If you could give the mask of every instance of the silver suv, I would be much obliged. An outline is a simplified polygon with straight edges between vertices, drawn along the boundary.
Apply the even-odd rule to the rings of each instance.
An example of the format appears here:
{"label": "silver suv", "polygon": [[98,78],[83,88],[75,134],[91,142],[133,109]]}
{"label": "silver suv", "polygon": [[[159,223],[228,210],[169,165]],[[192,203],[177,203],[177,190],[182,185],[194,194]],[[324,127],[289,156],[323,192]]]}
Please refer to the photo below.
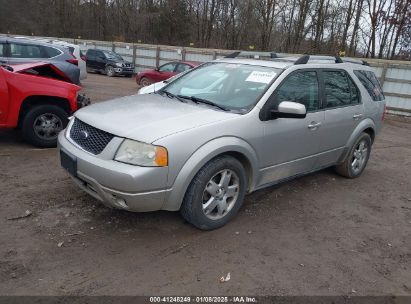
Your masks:
{"label": "silver suv", "polygon": [[344,62],[338,57],[303,56],[299,58],[280,58],[268,60],[225,58],[204,64],[168,84],[155,94],[129,96],[90,106],[76,112],[65,131],[59,134],[60,162],[82,189],[108,206],[131,211],[179,210],[186,220],[201,229],[213,229],[223,226],[235,216],[243,203],[245,194],[308,173],[332,166],[343,176],[353,178],[360,176],[366,166],[375,136],[380,131],[385,109],[384,95],[372,69],[361,62]]}

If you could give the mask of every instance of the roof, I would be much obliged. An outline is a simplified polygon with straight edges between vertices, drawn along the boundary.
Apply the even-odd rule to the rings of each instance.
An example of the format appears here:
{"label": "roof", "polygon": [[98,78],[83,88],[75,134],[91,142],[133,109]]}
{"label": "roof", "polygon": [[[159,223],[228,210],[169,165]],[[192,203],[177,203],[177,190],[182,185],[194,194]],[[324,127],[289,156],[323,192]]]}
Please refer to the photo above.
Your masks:
{"label": "roof", "polygon": [[20,43],[37,45],[46,46],[51,46],[59,49],[63,51],[66,50],[66,47],[62,45],[57,44],[47,43],[47,42],[35,39],[23,37],[18,37],[16,38],[14,37],[0,36],[0,41],[5,41],[15,43]]}

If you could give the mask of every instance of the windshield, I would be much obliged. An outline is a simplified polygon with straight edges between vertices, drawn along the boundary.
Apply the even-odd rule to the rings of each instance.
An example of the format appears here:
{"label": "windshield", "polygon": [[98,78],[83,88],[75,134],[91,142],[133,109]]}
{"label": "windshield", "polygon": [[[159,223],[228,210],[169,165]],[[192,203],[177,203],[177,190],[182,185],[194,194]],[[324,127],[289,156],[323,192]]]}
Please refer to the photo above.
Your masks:
{"label": "windshield", "polygon": [[111,51],[104,51],[104,54],[107,59],[111,59],[122,60],[124,59],[119,55],[118,54]]}
{"label": "windshield", "polygon": [[163,92],[169,93],[176,96],[197,101],[206,101],[226,109],[241,112],[247,111],[254,106],[258,99],[268,88],[272,82],[282,71],[281,69],[253,65],[218,62],[214,62],[205,64],[198,68],[176,79],[163,89]]}

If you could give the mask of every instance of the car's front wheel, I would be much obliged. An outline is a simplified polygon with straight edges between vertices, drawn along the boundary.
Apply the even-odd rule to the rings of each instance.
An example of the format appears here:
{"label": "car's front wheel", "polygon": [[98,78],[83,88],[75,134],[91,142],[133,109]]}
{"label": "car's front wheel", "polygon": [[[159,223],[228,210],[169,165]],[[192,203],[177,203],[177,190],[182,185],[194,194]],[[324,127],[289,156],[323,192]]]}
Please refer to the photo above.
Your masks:
{"label": "car's front wheel", "polygon": [[152,83],[152,82],[149,78],[145,77],[142,77],[140,81],[140,85],[144,87],[147,86],[151,85]]}
{"label": "car's front wheel", "polygon": [[115,76],[115,72],[114,67],[110,66],[107,66],[105,69],[105,74],[110,77],[111,77]]}
{"label": "car's front wheel", "polygon": [[208,163],[196,174],[188,188],[180,211],[184,219],[198,228],[204,230],[209,230],[218,228],[229,222],[236,214],[239,210],[243,202],[247,187],[247,177],[246,172],[242,164],[236,159],[230,156],[223,156],[213,159]]}
{"label": "car's front wheel", "polygon": [[357,139],[351,149],[348,155],[343,163],[336,166],[335,168],[337,173],[345,177],[351,178],[355,178],[360,176],[364,170],[367,164],[370,155],[372,143],[371,137],[366,133],[362,133]]}
{"label": "car's front wheel", "polygon": [[67,126],[68,120],[68,115],[62,108],[51,105],[42,105],[38,106],[34,106],[24,117],[22,123],[22,130],[23,138],[28,142],[36,146],[45,148],[56,147],[58,134]]}

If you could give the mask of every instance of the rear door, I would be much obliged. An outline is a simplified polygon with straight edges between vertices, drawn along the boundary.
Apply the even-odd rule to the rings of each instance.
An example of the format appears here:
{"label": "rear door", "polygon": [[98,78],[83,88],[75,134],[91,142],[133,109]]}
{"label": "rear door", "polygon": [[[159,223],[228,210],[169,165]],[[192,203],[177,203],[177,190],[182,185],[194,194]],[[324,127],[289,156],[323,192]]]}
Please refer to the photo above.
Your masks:
{"label": "rear door", "polygon": [[86,64],[87,68],[94,68],[95,52],[94,50],[90,49],[91,50],[87,50],[86,55]]}
{"label": "rear door", "polygon": [[96,50],[95,53],[95,68],[99,70],[104,71],[106,66],[107,60],[105,55],[102,51]]}
{"label": "rear door", "polygon": [[325,118],[323,126],[321,130],[321,147],[322,153],[318,160],[316,167],[323,167],[334,164],[338,160],[354,130],[364,117],[364,108],[361,99],[359,90],[349,74],[345,70],[335,69],[320,69],[320,81],[323,92],[323,106],[325,113]]}

